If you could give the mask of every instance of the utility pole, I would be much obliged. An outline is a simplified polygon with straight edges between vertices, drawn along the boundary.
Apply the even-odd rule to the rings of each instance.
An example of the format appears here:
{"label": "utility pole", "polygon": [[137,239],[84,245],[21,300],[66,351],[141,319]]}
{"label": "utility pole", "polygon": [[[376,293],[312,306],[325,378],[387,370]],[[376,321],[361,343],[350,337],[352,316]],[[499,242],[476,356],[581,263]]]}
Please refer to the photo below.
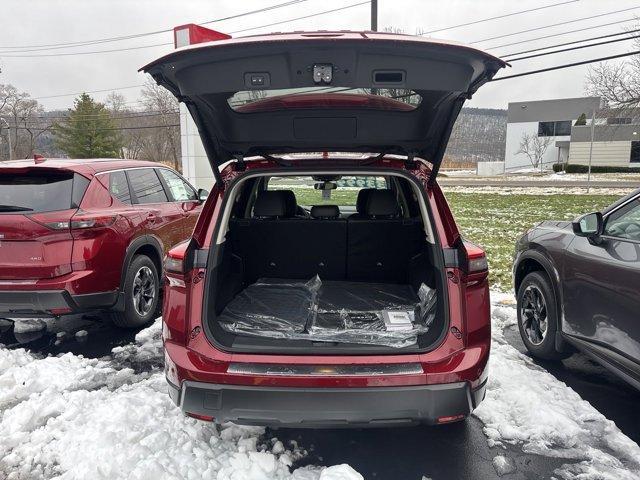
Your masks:
{"label": "utility pole", "polygon": [[371,0],[370,5],[371,3],[371,31],[378,31],[378,0]]}
{"label": "utility pole", "polygon": [[7,129],[7,133],[9,152],[9,160],[11,160],[13,155],[12,148],[11,133],[11,129],[8,122],[7,123],[6,119],[0,117],[0,120],[6,125]]}

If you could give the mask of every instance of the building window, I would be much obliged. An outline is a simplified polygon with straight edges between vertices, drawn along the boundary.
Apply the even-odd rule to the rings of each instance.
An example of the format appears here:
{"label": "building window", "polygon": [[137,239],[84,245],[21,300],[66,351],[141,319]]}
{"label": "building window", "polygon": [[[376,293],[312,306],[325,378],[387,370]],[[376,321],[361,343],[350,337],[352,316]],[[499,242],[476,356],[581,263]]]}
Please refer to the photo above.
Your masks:
{"label": "building window", "polygon": [[630,159],[630,163],[640,163],[640,141],[632,141],[631,144]]}
{"label": "building window", "polygon": [[607,118],[607,124],[610,125],[622,125],[631,124],[632,120],[631,118],[627,117],[613,117],[611,118]]}
{"label": "building window", "polygon": [[555,122],[539,122],[538,133],[538,137],[561,136],[569,136],[571,133],[572,121],[557,121]]}

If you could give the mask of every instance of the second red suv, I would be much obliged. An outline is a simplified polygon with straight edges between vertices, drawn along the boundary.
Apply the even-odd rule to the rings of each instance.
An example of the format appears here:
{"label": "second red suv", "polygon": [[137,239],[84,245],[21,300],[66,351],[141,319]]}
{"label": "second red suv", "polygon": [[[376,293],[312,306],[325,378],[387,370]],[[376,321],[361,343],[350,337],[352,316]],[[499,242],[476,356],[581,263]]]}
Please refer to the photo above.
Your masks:
{"label": "second red suv", "polygon": [[190,235],[200,210],[206,191],[197,191],[175,171],[153,162],[121,160],[36,159],[0,163],[0,316],[59,315],[96,310],[107,310],[115,324],[121,327],[139,327],[155,317],[158,312],[162,259],[168,249]]}
{"label": "second red suv", "polygon": [[[372,32],[322,32],[279,34],[234,39],[212,34],[216,41],[179,49],[143,68],[186,104],[198,126],[216,181],[190,240],[170,250],[164,269],[169,282],[165,292],[163,333],[166,373],[171,397],[189,416],[220,422],[294,426],[395,425],[414,422],[445,423],[463,420],[484,398],[491,338],[486,257],[482,250],[462,239],[436,178],[453,124],[465,100],[502,68],[505,62],[479,50],[418,37]],[[201,27],[195,27],[194,40],[207,36]]]}

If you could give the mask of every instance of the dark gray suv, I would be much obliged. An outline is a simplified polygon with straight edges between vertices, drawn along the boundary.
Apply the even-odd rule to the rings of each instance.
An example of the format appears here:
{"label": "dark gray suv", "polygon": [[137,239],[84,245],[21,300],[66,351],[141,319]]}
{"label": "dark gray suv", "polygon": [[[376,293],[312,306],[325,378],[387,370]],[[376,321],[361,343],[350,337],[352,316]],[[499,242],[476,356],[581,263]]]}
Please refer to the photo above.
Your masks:
{"label": "dark gray suv", "polygon": [[517,241],[514,264],[514,284],[517,295],[518,325],[524,344],[533,356],[543,359],[558,359],[567,357],[577,348],[636,387],[640,389],[640,189],[599,212],[588,213],[573,222],[561,221],[545,221],[530,230]]}

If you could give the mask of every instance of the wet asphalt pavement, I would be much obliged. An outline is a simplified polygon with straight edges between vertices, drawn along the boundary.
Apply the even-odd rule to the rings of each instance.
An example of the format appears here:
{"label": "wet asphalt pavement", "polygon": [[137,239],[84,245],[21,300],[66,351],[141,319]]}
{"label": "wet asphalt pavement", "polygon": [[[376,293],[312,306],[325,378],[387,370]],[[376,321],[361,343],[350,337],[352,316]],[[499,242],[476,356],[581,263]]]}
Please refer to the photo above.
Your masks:
{"label": "wet asphalt pavement", "polygon": [[[297,466],[348,463],[367,479],[472,479],[527,479],[550,478],[563,460],[523,453],[518,445],[507,449],[489,448],[479,420],[473,417],[462,423],[435,427],[410,427],[379,429],[346,429],[334,430],[286,429],[268,430],[267,437],[275,437],[284,442],[295,441],[310,453]],[[39,332],[14,333],[12,323],[0,320],[0,343],[10,348],[24,348],[42,355],[56,355],[68,352],[93,358],[98,358],[109,355],[112,348],[133,342],[137,331],[126,331],[115,328],[105,319],[99,316],[89,317],[73,316],[47,320],[47,330]],[[636,442],[640,442],[640,393],[580,353],[562,362],[536,362],[568,385],[619,427],[622,431]],[[499,477],[492,464],[495,455],[503,455],[512,459],[516,466],[516,472]],[[505,339],[520,351],[525,352],[516,327],[510,327],[505,330]],[[76,337],[75,333],[84,329],[88,335]]]}

